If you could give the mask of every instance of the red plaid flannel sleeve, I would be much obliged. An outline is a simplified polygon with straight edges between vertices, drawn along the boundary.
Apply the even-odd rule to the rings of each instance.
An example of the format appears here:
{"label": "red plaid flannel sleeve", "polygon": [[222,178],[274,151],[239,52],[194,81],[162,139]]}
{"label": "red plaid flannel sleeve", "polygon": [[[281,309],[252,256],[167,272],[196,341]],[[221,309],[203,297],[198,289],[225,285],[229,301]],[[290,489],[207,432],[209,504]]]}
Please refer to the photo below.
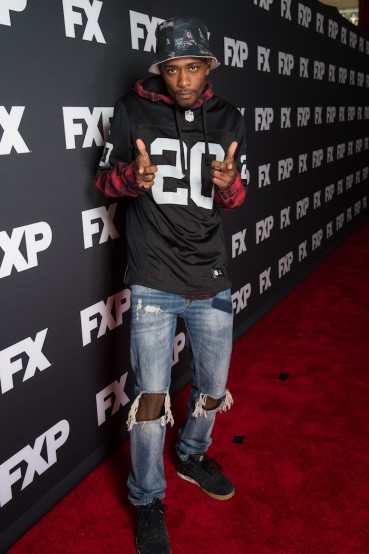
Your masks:
{"label": "red plaid flannel sleeve", "polygon": [[135,180],[134,169],[134,162],[129,163],[123,162],[118,162],[112,169],[106,170],[98,170],[94,182],[97,187],[106,197],[122,197],[127,196],[136,197],[147,192],[144,190],[140,189]]}
{"label": "red plaid flannel sleeve", "polygon": [[238,172],[236,178],[234,182],[228,189],[222,190],[215,186],[214,201],[222,208],[228,210],[234,209],[240,206],[244,202],[246,195],[246,188],[243,184],[239,173]]}

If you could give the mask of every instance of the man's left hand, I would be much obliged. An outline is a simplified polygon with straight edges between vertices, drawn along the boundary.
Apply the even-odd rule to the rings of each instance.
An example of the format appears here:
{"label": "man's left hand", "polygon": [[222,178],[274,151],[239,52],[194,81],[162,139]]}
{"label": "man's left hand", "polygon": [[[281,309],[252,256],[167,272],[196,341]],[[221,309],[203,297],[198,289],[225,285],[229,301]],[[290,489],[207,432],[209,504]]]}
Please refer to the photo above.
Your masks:
{"label": "man's left hand", "polygon": [[213,184],[222,190],[229,188],[235,180],[237,174],[237,170],[236,165],[234,159],[234,155],[238,145],[237,141],[233,141],[229,147],[227,154],[223,162],[220,162],[216,160],[212,160],[212,168],[211,172]]}

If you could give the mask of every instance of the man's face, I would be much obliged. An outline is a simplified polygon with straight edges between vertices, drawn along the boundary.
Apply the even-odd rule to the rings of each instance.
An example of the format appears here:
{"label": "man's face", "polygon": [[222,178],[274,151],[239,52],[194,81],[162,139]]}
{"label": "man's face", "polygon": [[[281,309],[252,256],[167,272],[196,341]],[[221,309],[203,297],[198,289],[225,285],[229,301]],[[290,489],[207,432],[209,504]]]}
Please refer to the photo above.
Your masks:
{"label": "man's face", "polygon": [[206,58],[186,57],[182,58],[175,58],[167,61],[160,64],[160,72],[165,82],[168,93],[180,107],[187,108],[194,105],[203,92],[205,87],[206,79],[210,72],[211,60]]}

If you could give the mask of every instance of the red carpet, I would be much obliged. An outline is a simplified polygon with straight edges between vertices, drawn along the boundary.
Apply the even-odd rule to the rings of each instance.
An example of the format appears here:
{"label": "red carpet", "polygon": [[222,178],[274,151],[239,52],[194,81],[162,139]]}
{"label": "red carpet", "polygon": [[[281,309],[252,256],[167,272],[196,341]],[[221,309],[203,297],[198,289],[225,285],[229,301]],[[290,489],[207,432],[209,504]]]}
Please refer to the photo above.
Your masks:
{"label": "red carpet", "polygon": [[[166,458],[167,495],[165,501],[169,507],[166,518],[173,554],[206,553],[229,554],[369,554],[369,263],[368,259],[369,227],[368,222],[350,237],[291,293],[235,344],[229,384],[236,403],[233,409],[218,417],[209,455],[222,463],[225,473],[233,477],[237,494],[228,501],[220,502],[207,497],[200,489],[178,478],[175,473],[173,453],[176,429],[168,428]],[[127,441],[9,550],[9,554],[83,554],[116,553],[131,554],[135,553],[131,506],[126,499],[126,481],[129,463],[129,445]],[[179,424],[183,419],[187,393],[185,389],[174,400],[174,411]]]}

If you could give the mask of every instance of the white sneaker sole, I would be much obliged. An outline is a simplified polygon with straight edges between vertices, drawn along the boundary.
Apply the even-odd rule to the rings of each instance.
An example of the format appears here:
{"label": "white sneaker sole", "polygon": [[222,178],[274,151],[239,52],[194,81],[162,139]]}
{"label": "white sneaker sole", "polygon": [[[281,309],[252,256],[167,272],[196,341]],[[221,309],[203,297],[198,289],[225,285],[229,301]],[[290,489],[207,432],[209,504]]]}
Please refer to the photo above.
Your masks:
{"label": "white sneaker sole", "polygon": [[198,482],[191,478],[187,476],[182,474],[178,471],[177,470],[177,475],[181,478],[198,486],[204,493],[213,498],[219,500],[227,500],[231,498],[235,495],[235,489],[234,489],[229,493],[226,495],[218,495],[215,493],[210,492],[203,488],[201,486]]}

